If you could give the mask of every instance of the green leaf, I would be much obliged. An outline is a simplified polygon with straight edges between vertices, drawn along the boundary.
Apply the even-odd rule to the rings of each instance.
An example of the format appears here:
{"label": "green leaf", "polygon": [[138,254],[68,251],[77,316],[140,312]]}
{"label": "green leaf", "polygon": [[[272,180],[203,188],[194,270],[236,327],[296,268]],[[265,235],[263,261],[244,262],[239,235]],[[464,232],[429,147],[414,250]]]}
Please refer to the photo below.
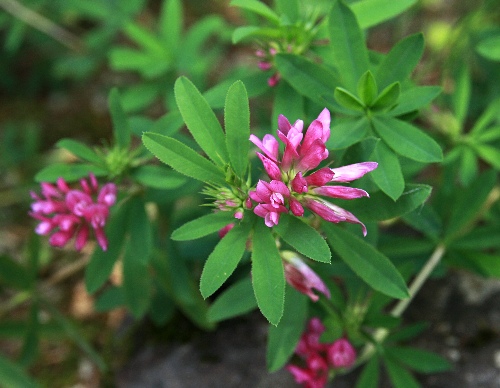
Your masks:
{"label": "green leaf", "polygon": [[71,139],[61,139],[55,144],[59,147],[67,150],[79,158],[85,160],[94,164],[103,165],[103,160],[94,150],[79,142]]}
{"label": "green leaf", "polygon": [[295,91],[289,83],[283,80],[279,82],[275,89],[274,101],[273,105],[272,124],[273,129],[278,127],[278,118],[281,113],[283,115],[292,123],[299,119],[303,119],[305,117],[304,110],[304,99],[302,95]]}
{"label": "green leaf", "polygon": [[428,206],[422,206],[417,208],[413,211],[409,213],[404,215],[403,220],[410,225],[415,229],[421,232],[427,236],[433,239],[437,239],[439,235],[441,235],[443,227],[441,219],[437,213],[432,207]]}
{"label": "green leaf", "polygon": [[235,6],[255,13],[265,18],[271,22],[277,25],[279,24],[279,16],[270,8],[265,4],[257,0],[233,0],[230,2],[230,6]]}
{"label": "green leaf", "polygon": [[102,292],[96,301],[94,307],[97,312],[105,312],[110,311],[124,305],[125,303],[125,296],[122,287],[111,287]]}
{"label": "green leaf", "polygon": [[208,319],[212,322],[217,322],[247,313],[258,307],[253,290],[252,281],[250,277],[247,277],[232,285],[221,294],[210,307],[208,313]]}
{"label": "green leaf", "polygon": [[176,172],[164,167],[152,165],[143,165],[132,171],[131,176],[138,182],[149,187],[161,189],[174,189],[179,187],[186,183],[187,179]]}
{"label": "green leaf", "polygon": [[370,127],[370,123],[364,115],[363,117],[353,119],[351,118],[343,120],[335,121],[331,128],[331,137],[326,143],[326,147],[329,149],[343,149],[357,143],[363,139],[368,132]]}
{"label": "green leaf", "polygon": [[121,148],[126,149],[129,147],[131,138],[131,133],[127,118],[122,106],[120,96],[117,88],[113,88],[110,93],[108,99],[108,103],[111,115],[113,126],[113,131],[114,139],[117,145]]}
{"label": "green leaf", "polygon": [[396,153],[413,160],[426,163],[438,162],[442,161],[443,157],[441,147],[430,137],[417,128],[407,123],[389,116],[377,116],[372,118],[374,127],[376,131],[381,137]]}
{"label": "green leaf", "polygon": [[469,133],[471,137],[472,136],[476,138],[482,134],[489,129],[488,126],[492,123],[500,120],[500,98],[498,98],[489,103],[489,104],[485,111],[483,112],[474,124]]}
{"label": "green leaf", "polygon": [[29,377],[29,375],[22,369],[20,365],[11,361],[2,355],[0,355],[0,381],[2,382],[2,386],[7,387],[17,387],[30,388],[39,387],[39,385]]}
{"label": "green leaf", "polygon": [[398,102],[400,95],[400,86],[399,82],[395,82],[386,87],[375,100],[370,107],[371,110],[378,111],[391,108]]}
{"label": "green leaf", "polygon": [[500,239],[497,237],[500,236],[500,226],[477,226],[464,236],[459,239],[453,241],[450,247],[454,249],[472,250],[476,250],[478,251],[488,249],[496,249],[500,248]]}
{"label": "green leaf", "polygon": [[56,182],[58,178],[63,178],[68,181],[75,181],[88,176],[91,173],[97,176],[102,176],[107,175],[108,170],[91,164],[79,163],[72,164],[60,163],[54,163],[44,168],[36,174],[34,178],[36,182]]}
{"label": "green leaf", "polygon": [[486,58],[495,61],[500,61],[500,34],[496,34],[488,37],[480,41],[476,47],[476,51],[481,55]]}
{"label": "green leaf", "polygon": [[130,21],[125,24],[124,29],[125,34],[131,39],[137,43],[148,55],[155,56],[166,56],[167,54],[164,46],[162,41],[149,31],[133,21]]}
{"label": "green leaf", "polygon": [[388,112],[391,116],[397,116],[409,113],[417,110],[427,105],[438,96],[441,92],[441,87],[437,86],[418,86],[401,92],[399,99],[398,105],[393,109]]}
{"label": "green leaf", "polygon": [[461,129],[463,127],[467,114],[468,109],[471,96],[471,81],[469,71],[467,65],[462,65],[456,80],[454,92],[451,97],[452,99],[453,111]]}
{"label": "green leaf", "polygon": [[395,347],[389,347],[385,349],[385,353],[390,355],[394,359],[411,369],[421,373],[434,373],[446,371],[451,369],[451,365],[447,360],[435,353],[416,348],[404,347]]}
{"label": "green leaf", "polygon": [[284,271],[282,261],[273,236],[270,229],[266,226],[262,220],[258,220],[255,226],[252,242],[253,246],[252,259],[252,279],[254,291],[258,306],[262,313],[271,324],[278,325],[283,314],[284,304],[285,282]]}
{"label": "green leaf", "polygon": [[381,89],[385,88],[395,82],[403,83],[411,74],[419,62],[423,53],[424,47],[424,39],[423,34],[419,33],[417,34],[411,35],[398,42],[383,59],[378,67],[375,75],[378,84]]}
{"label": "green leaf", "polygon": [[329,14],[329,23],[328,23],[330,39],[330,43],[335,61],[334,64],[341,75],[342,85],[350,90],[356,90],[358,81],[363,74],[369,69],[368,52],[366,47],[363,33],[353,12],[342,0],[335,0]]}
{"label": "green leaf", "polygon": [[106,235],[108,239],[108,251],[102,251],[100,247],[96,247],[85,270],[85,283],[88,292],[92,293],[96,291],[104,284],[111,274],[113,267],[121,252],[126,230],[123,229],[127,222],[129,203],[113,207],[111,212],[111,216],[108,220],[106,228]]}
{"label": "green leaf", "polygon": [[183,118],[189,130],[198,144],[205,152],[216,164],[223,165],[228,162],[228,155],[223,131],[217,118],[207,102],[192,82],[185,77],[179,77],[175,83],[174,89],[176,102]]}
{"label": "green leaf", "polygon": [[396,1],[392,0],[364,0],[353,3],[351,7],[357,18],[359,24],[362,29],[365,29],[393,18],[406,10],[417,2],[417,0],[400,0]]}
{"label": "green leaf", "polygon": [[330,263],[331,257],[331,253],[329,248],[323,237],[313,228],[297,217],[282,213],[279,224],[274,227],[274,229],[284,241],[294,248],[300,253],[314,260],[326,263]]}
{"label": "green leaf", "polygon": [[287,82],[299,93],[304,96],[321,105],[325,106],[325,100],[320,96],[327,95],[333,95],[333,92],[339,84],[336,74],[323,66],[313,62],[303,57],[290,54],[279,54],[275,56],[275,63],[280,73]]}
{"label": "green leaf", "polygon": [[31,306],[30,313],[27,330],[24,336],[24,341],[20,356],[19,357],[19,363],[24,366],[27,366],[31,364],[38,358],[39,354],[40,327],[39,318],[40,313],[39,306],[38,302],[34,301]]}
{"label": "green leaf", "polygon": [[409,371],[400,365],[397,361],[392,359],[388,357],[384,357],[384,363],[389,376],[394,388],[419,388],[420,385]]}
{"label": "green leaf", "polygon": [[479,168],[478,163],[478,159],[474,150],[469,147],[460,147],[460,154],[459,177],[460,181],[464,186],[468,186],[473,179],[477,176]]}
{"label": "green leaf", "polygon": [[368,361],[362,371],[356,384],[356,388],[377,388],[379,385],[379,359],[376,355]]}
{"label": "green leaf", "polygon": [[488,162],[495,170],[500,170],[500,150],[496,147],[485,144],[474,144],[474,148],[477,152],[481,158]]}
{"label": "green leaf", "polygon": [[370,194],[370,198],[361,198],[354,201],[348,201],[342,203],[342,207],[355,213],[357,217],[365,222],[374,222],[387,220],[407,214],[424,204],[430,195],[433,187],[423,184],[407,184],[404,189],[401,195],[395,200],[387,195],[380,191]]}
{"label": "green leaf", "polygon": [[300,7],[299,0],[276,0],[275,2],[277,10],[280,14],[284,14],[288,18],[288,22],[293,23],[297,22],[300,18]]}
{"label": "green leaf", "polygon": [[392,150],[387,147],[383,142],[378,142],[371,156],[371,160],[378,162],[378,167],[370,173],[370,176],[378,187],[386,194],[394,200],[397,200],[404,190],[405,183],[399,160]]}
{"label": "green leaf", "polygon": [[235,225],[218,243],[206,261],[201,275],[200,284],[200,289],[202,296],[206,299],[221,287],[224,282],[226,281],[236,268],[245,251],[248,237],[252,224],[251,222],[242,222],[238,225]]}
{"label": "green leaf", "polygon": [[334,92],[334,97],[339,104],[349,109],[359,111],[363,111],[364,107],[363,103],[355,96],[345,89],[340,87],[337,87]]}
{"label": "green leaf", "polygon": [[456,196],[452,204],[449,204],[451,208],[451,213],[448,221],[448,225],[445,234],[448,241],[457,237],[463,228],[470,224],[479,216],[479,212],[488,197],[496,182],[496,173],[492,169],[481,174],[472,182],[468,188],[456,191]]}
{"label": "green leaf", "polygon": [[164,0],[159,20],[159,31],[162,38],[168,48],[169,52],[175,55],[181,41],[181,36],[183,20],[181,1],[179,0]]}
{"label": "green leaf", "polygon": [[371,71],[368,71],[363,74],[359,80],[357,88],[358,94],[361,100],[366,106],[370,106],[377,96],[378,94],[378,87],[375,79]]}
{"label": "green leaf", "polygon": [[286,295],[283,316],[277,326],[270,325],[269,328],[266,357],[267,368],[270,373],[281,369],[293,354],[302,334],[304,330],[305,322],[307,318],[308,304],[308,297],[294,289],[290,286],[286,286]]}
{"label": "green leaf", "polygon": [[346,230],[338,226],[331,224],[323,223],[324,230],[330,243],[331,247],[354,272],[369,285],[374,289],[389,296],[400,299],[406,298],[409,296],[405,281],[389,259],[365,241]]}
{"label": "green leaf", "polygon": [[[500,278],[500,254],[490,254],[479,252],[467,252],[462,254],[461,252],[460,261],[462,265],[464,257],[468,262],[473,263],[474,269],[478,269],[481,276],[487,277]],[[453,266],[453,262],[451,265]],[[498,240],[498,233],[497,238]]]}
{"label": "green leaf", "polygon": [[209,182],[225,184],[225,179],[222,171],[212,163],[184,144],[172,138],[150,132],[143,133],[142,141],[146,148],[162,162],[169,165],[175,170],[189,177],[205,182]]}
{"label": "green leaf", "polygon": [[226,135],[226,143],[230,161],[235,172],[238,177],[243,178],[247,172],[249,148],[250,124],[250,115],[248,97],[245,86],[242,81],[237,81],[229,88],[226,99],[224,112],[224,116]]}
{"label": "green leaf", "polygon": [[236,222],[234,216],[231,212],[218,212],[214,213],[210,213],[192,221],[188,222],[174,231],[171,236],[172,239],[178,241],[185,241],[192,240],[206,236],[219,230],[230,223]]}
{"label": "green leaf", "polygon": [[0,254],[0,284],[5,285],[16,288],[22,290],[26,290],[30,288],[33,283],[28,269],[23,266],[6,255]]}

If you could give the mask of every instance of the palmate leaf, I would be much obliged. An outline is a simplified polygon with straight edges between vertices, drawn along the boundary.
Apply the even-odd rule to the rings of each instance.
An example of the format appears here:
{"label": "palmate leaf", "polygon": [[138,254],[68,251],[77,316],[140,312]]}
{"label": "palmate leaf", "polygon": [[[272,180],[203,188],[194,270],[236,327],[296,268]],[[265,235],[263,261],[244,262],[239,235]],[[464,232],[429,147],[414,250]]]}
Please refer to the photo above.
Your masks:
{"label": "palmate leaf", "polygon": [[248,97],[245,86],[242,81],[236,81],[229,89],[226,98],[224,113],[224,117],[226,134],[226,143],[231,163],[235,173],[238,177],[242,177],[247,173],[248,159],[248,155],[250,144],[248,140],[250,135],[250,115]]}
{"label": "palmate leaf", "polygon": [[185,77],[179,77],[175,83],[174,89],[176,102],[183,118],[190,132],[198,144],[212,161],[219,165],[224,165],[229,159],[224,134],[217,118],[208,103],[190,80]]}
{"label": "palmate leaf", "polygon": [[187,176],[205,182],[209,182],[225,184],[225,179],[222,171],[212,163],[187,146],[175,139],[165,136],[149,132],[143,133],[142,141],[146,148],[161,161],[169,165],[174,169]]}
{"label": "palmate leaf", "polygon": [[252,279],[254,291],[258,306],[262,313],[271,324],[278,325],[283,314],[284,305],[285,281],[284,271],[282,261],[274,239],[270,229],[260,220],[255,224],[252,242],[253,246],[252,259]]}
{"label": "palmate leaf", "polygon": [[298,218],[287,214],[281,215],[279,224],[274,227],[274,229],[280,236],[283,240],[293,247],[300,253],[314,260],[326,263],[330,263],[331,257],[331,253],[329,248],[323,237],[313,228]]}
{"label": "palmate leaf", "polygon": [[297,345],[304,330],[305,322],[307,318],[308,304],[308,298],[291,287],[292,286],[286,286],[286,295],[283,316],[280,322],[277,326],[270,325],[269,330],[266,357],[267,368],[269,372],[273,372],[282,368],[292,355]]}
{"label": "palmate leaf", "polygon": [[352,234],[348,231],[338,226],[328,223],[323,223],[323,227],[331,247],[353,271],[371,287],[376,290],[382,293],[395,298],[403,299],[409,296],[405,281],[390,260],[371,245],[367,243],[362,239]]}
{"label": "palmate leaf", "polygon": [[220,288],[233,272],[244,254],[248,237],[253,223],[245,221],[239,224],[234,226],[219,242],[207,259],[204,266],[200,281],[200,290],[203,297],[207,298]]}
{"label": "palmate leaf", "polygon": [[417,128],[405,122],[389,116],[373,116],[372,121],[374,127],[376,131],[388,146],[392,148],[396,153],[413,160],[426,163],[440,162],[443,158],[441,147],[433,139]]}

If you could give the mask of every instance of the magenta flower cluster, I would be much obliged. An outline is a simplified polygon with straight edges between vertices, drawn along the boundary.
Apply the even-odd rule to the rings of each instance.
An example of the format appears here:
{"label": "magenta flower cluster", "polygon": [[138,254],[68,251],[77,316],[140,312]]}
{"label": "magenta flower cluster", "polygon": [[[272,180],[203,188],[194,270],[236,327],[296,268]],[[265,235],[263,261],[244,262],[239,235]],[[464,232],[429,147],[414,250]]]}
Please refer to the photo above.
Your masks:
{"label": "magenta flower cluster", "polygon": [[336,168],[321,168],[311,173],[323,161],[328,158],[329,153],[325,145],[330,136],[330,112],[325,108],[303,134],[303,120],[297,120],[292,126],[285,116],[279,115],[277,136],[284,144],[283,156],[279,156],[279,144],[275,137],[269,134],[265,135],[261,140],[254,135],[250,135],[250,141],[254,143],[263,153],[257,152],[270,179],[270,183],[260,179],[255,190],[249,192],[250,198],[257,203],[254,213],[263,218],[267,226],[271,227],[278,224],[281,213],[286,213],[290,212],[296,216],[303,216],[305,207],[327,221],[335,223],[342,222],[358,223],[362,226],[364,236],[367,228],[352,213],[322,198],[327,197],[345,199],[351,199],[370,196],[365,190],[338,185],[326,185],[331,182],[347,183],[359,178],[376,168],[378,164],[374,162],[359,163]]}
{"label": "magenta flower cluster", "polygon": [[319,318],[313,317],[308,323],[306,332],[302,334],[295,351],[295,354],[304,361],[304,366],[300,366],[293,364],[286,365],[286,368],[293,376],[296,382],[303,385],[306,388],[324,388],[327,382],[330,368],[338,369],[343,368],[347,368],[353,365],[356,359],[356,354],[355,350],[348,340],[344,338],[339,339],[330,344],[325,344],[320,342],[320,336],[326,329]]}
{"label": "magenta flower cluster", "polygon": [[38,235],[50,235],[49,242],[52,246],[63,247],[75,236],[75,250],[81,250],[88,241],[90,229],[93,229],[97,240],[103,250],[107,250],[108,242],[104,231],[104,227],[109,216],[109,208],[116,203],[117,192],[116,185],[112,183],[107,183],[99,191],[99,185],[95,176],[91,173],[88,181],[83,178],[80,182],[81,189],[71,189],[64,179],[59,178],[55,185],[45,182],[41,183],[41,196],[31,191],[31,196],[35,201],[31,206],[30,215],[40,221],[35,230]]}

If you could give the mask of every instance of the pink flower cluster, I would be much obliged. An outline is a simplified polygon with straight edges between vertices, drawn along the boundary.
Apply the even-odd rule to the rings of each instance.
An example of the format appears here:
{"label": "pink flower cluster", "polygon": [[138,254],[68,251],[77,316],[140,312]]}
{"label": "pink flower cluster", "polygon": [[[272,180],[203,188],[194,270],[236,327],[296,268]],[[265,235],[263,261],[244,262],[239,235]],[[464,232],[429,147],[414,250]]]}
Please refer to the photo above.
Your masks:
{"label": "pink flower cluster", "polygon": [[304,367],[292,364],[287,365],[286,369],[293,375],[296,382],[304,385],[305,388],[324,388],[327,382],[330,367],[336,369],[343,368],[347,368],[353,365],[356,359],[356,354],[355,350],[347,339],[341,338],[330,344],[320,343],[319,339],[325,328],[319,318],[315,317],[309,321],[306,332],[302,336],[294,353],[306,362]]}
{"label": "pink flower cluster", "polygon": [[[80,180],[81,190],[71,189],[64,179],[59,178],[55,185],[45,182],[41,183],[41,197],[31,191],[31,196],[35,201],[31,206],[30,215],[40,221],[35,230],[36,234],[45,235],[51,234],[49,242],[52,246],[63,247],[71,238],[75,237],[75,250],[81,250],[88,241],[90,228],[94,230],[98,243],[105,252],[109,243],[103,230],[109,215],[109,209],[116,201],[117,192],[116,185],[112,183],[105,184],[100,190],[96,177],[91,173],[88,181],[84,179]],[[96,196],[96,201],[92,198]]]}
{"label": "pink flower cluster", "polygon": [[[259,69],[263,71],[267,71],[272,69],[274,65],[273,64],[273,57],[277,54],[277,50],[274,48],[269,48],[269,50],[267,51],[260,49],[255,52],[256,56],[260,58],[258,65]],[[279,82],[281,77],[279,72],[275,72],[272,76],[268,78],[268,85],[271,87],[275,87]]]}
{"label": "pink flower cluster", "polygon": [[297,216],[302,216],[304,212],[304,207],[317,214],[327,221],[337,223],[342,221],[360,224],[363,229],[363,234],[366,235],[366,227],[352,213],[325,200],[319,196],[344,199],[351,199],[370,196],[365,190],[338,185],[333,186],[326,185],[330,182],[344,183],[353,181],[374,170],[379,165],[375,162],[358,163],[337,168],[321,168],[309,174],[311,170],[315,169],[321,162],[328,158],[329,153],[325,145],[330,136],[330,112],[325,108],[303,134],[303,120],[298,120],[292,125],[284,115],[279,116],[277,133],[279,138],[285,145],[283,155],[279,157],[279,144],[275,137],[269,134],[265,135],[262,140],[253,135],[249,139],[264,153],[257,152],[271,181],[259,180],[255,190],[249,192],[250,198],[258,203],[254,210],[255,214],[264,218],[266,226],[271,227],[278,224],[280,214],[290,212]]}

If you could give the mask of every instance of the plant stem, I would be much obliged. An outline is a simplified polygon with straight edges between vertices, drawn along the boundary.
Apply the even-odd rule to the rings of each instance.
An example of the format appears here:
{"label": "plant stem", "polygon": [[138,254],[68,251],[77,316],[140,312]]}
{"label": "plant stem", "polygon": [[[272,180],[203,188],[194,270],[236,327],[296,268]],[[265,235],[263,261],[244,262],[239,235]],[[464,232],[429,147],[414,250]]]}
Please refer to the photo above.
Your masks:
{"label": "plant stem", "polygon": [[82,41],[76,36],[70,32],[59,26],[50,20],[30,9],[21,4],[15,0],[0,0],[0,7],[15,17],[23,21],[34,28],[48,35],[60,43],[72,50],[79,51],[83,51],[84,45]]}
{"label": "plant stem", "polygon": [[[393,317],[400,317],[406,309],[439,262],[443,256],[447,248],[442,244],[439,244],[434,251],[424,266],[413,280],[409,288],[409,298],[401,300],[394,306],[390,313]],[[360,364],[372,356],[376,348],[375,344],[368,343],[363,350],[361,355],[357,360],[356,365]],[[389,333],[389,330],[385,328],[379,328],[374,333],[373,337],[377,344],[383,342]]]}

